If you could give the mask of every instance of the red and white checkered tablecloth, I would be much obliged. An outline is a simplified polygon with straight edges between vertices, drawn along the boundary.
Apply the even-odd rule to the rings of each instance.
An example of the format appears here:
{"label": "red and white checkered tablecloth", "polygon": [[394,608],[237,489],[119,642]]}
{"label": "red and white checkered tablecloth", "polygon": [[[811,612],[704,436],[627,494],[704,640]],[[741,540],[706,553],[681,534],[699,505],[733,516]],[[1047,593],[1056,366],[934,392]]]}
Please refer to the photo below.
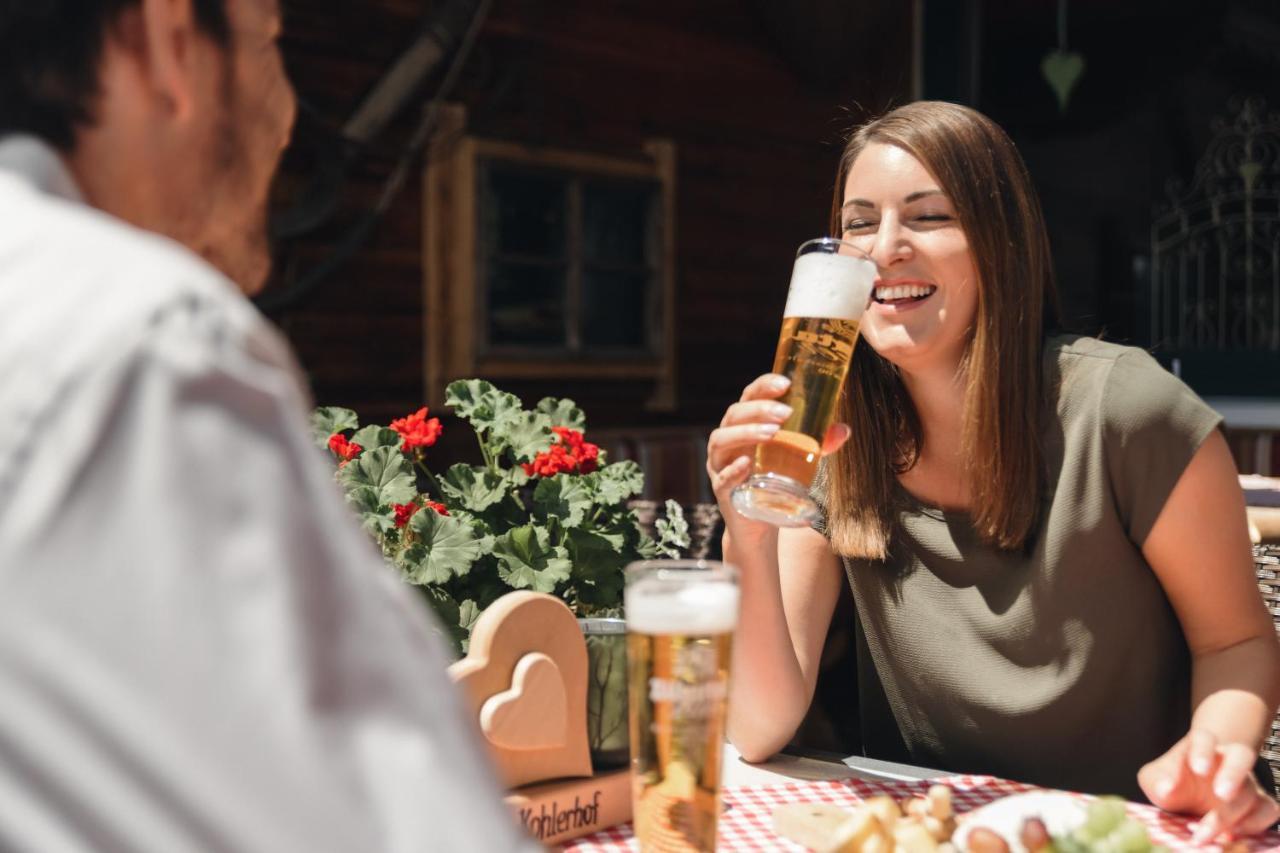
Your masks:
{"label": "red and white checkered tablecloth", "polygon": [[[807,782],[783,785],[726,787],[723,793],[723,811],[719,825],[718,848],[727,851],[800,851],[804,849],[777,836],[771,828],[772,809],[780,805],[799,802],[824,802],[853,807],[874,795],[888,794],[897,799],[925,793],[931,784],[942,783],[952,787],[956,813],[962,822],[965,813],[1007,795],[1033,790],[1034,786],[987,776],[956,775],[930,781],[883,783],[855,779]],[[1151,806],[1130,803],[1128,813],[1146,826],[1152,841],[1173,851],[1220,850],[1216,847],[1194,847],[1191,843],[1190,819],[1165,813]],[[563,849],[573,851],[630,851],[638,849],[629,823],[601,831],[569,842]],[[1280,850],[1280,833],[1272,833],[1247,840],[1249,851]]]}

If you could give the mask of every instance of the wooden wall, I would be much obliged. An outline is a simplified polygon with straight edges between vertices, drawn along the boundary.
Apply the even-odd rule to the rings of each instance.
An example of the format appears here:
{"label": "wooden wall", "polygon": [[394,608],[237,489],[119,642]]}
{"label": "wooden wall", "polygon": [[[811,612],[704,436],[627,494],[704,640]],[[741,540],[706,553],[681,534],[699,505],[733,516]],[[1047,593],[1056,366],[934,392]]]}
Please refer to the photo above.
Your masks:
{"label": "wooden wall", "polygon": [[[746,381],[769,367],[793,251],[802,240],[825,232],[834,167],[843,132],[865,114],[908,99],[911,61],[910,4],[888,0],[860,4],[854,17],[844,3],[800,2],[794,16],[780,15],[771,3],[748,0],[495,0],[454,98],[466,105],[472,131],[490,137],[589,150],[632,152],[648,137],[670,137],[677,145],[677,315],[679,407],[661,416],[643,410],[649,388],[637,384],[548,382],[509,387],[530,402],[547,393],[574,397],[586,410],[593,427],[625,431],[637,427],[704,426],[715,422]],[[346,265],[298,304],[272,312],[298,350],[320,403],[355,407],[366,420],[391,418],[421,405],[423,383],[422,182],[415,176],[367,245]],[[408,0],[285,0],[285,56],[295,86],[322,126],[339,127],[387,66],[411,40],[427,4]],[[355,160],[332,221],[305,238],[278,244],[275,287],[286,286],[326,255],[373,199],[415,116],[400,119],[370,153]],[[308,124],[289,155],[278,191],[281,207],[297,199],[315,168],[314,151],[323,137]]]}

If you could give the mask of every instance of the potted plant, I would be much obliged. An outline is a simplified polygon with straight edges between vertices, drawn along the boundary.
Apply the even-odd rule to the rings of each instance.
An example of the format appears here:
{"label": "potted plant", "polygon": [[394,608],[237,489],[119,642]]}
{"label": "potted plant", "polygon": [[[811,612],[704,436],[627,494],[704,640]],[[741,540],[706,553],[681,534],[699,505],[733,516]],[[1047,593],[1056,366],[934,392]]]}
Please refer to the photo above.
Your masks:
{"label": "potted plant", "polygon": [[678,555],[690,542],[680,505],[668,500],[666,517],[654,523],[656,537],[646,532],[626,502],[643,490],[643,472],[633,461],[609,462],[598,446],[585,440],[586,417],[571,399],[546,398],[527,410],[518,398],[480,379],[453,382],[446,388],[446,405],[473,430],[479,446],[481,464],[458,463],[441,472],[429,465],[429,454],[444,428],[425,408],[387,425],[360,425],[353,410],[335,407],[318,407],[311,416],[314,440],[332,454],[346,498],[384,554],[407,581],[420,587],[459,653],[465,652],[470,632],[480,613],[500,596],[514,589],[530,589],[558,596],[567,603],[587,629],[591,665],[589,721],[595,748],[618,744],[618,707],[625,718],[625,694],[617,707],[608,693],[625,687],[625,653],[619,638],[596,637],[591,629],[614,633],[621,611],[625,564],[635,560]]}

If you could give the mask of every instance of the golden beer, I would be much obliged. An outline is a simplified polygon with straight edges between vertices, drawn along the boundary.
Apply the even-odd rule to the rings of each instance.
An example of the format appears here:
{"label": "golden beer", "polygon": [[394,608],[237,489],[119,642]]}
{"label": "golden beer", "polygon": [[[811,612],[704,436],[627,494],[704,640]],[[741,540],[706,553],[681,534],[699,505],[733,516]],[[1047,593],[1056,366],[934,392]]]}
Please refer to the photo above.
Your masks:
{"label": "golden beer", "polygon": [[792,383],[782,401],[792,407],[792,413],[771,440],[757,446],[751,477],[731,495],[734,507],[741,515],[780,526],[805,526],[817,518],[818,508],[807,492],[816,472],[825,435],[833,421],[858,336],[861,317],[870,300],[877,267],[859,249],[838,240],[827,238],[804,243],[797,254],[772,372],[789,377]]}
{"label": "golden beer", "polygon": [[732,638],[737,619],[738,593],[732,568],[720,565],[654,561],[629,568],[627,589],[628,663],[634,830],[642,851],[710,851],[715,849]]}
{"label": "golden beer", "polygon": [[774,373],[791,377],[792,384],[782,401],[792,407],[792,413],[772,440],[758,446],[755,455],[753,473],[760,474],[768,472],[787,477],[806,487],[810,485],[816,472],[823,438],[834,418],[838,400],[846,378],[859,328],[859,321],[827,318],[787,317],[784,322],[773,366]]}

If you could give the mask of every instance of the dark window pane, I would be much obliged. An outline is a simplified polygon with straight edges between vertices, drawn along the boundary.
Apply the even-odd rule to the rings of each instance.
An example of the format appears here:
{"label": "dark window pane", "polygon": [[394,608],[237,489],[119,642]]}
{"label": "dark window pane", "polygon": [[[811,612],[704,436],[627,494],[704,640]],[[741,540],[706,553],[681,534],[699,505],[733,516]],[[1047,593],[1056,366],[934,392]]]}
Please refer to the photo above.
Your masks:
{"label": "dark window pane", "polygon": [[583,282],[583,342],[587,348],[646,350],[648,342],[648,301],[647,296],[649,275],[645,273],[587,270]]}
{"label": "dark window pane", "polygon": [[483,242],[494,252],[505,255],[517,254],[559,259],[564,255],[567,180],[560,176],[528,173],[490,167],[488,174],[487,186],[482,208],[485,212]]}
{"label": "dark window pane", "polygon": [[562,266],[545,266],[511,263],[503,263],[490,266],[488,297],[489,346],[538,346],[563,347],[566,343],[563,309],[566,271]]}
{"label": "dark window pane", "polygon": [[649,211],[654,189],[648,185],[609,183],[583,183],[583,244],[585,259],[588,263],[618,266],[638,266],[646,264],[646,241],[649,228]]}

